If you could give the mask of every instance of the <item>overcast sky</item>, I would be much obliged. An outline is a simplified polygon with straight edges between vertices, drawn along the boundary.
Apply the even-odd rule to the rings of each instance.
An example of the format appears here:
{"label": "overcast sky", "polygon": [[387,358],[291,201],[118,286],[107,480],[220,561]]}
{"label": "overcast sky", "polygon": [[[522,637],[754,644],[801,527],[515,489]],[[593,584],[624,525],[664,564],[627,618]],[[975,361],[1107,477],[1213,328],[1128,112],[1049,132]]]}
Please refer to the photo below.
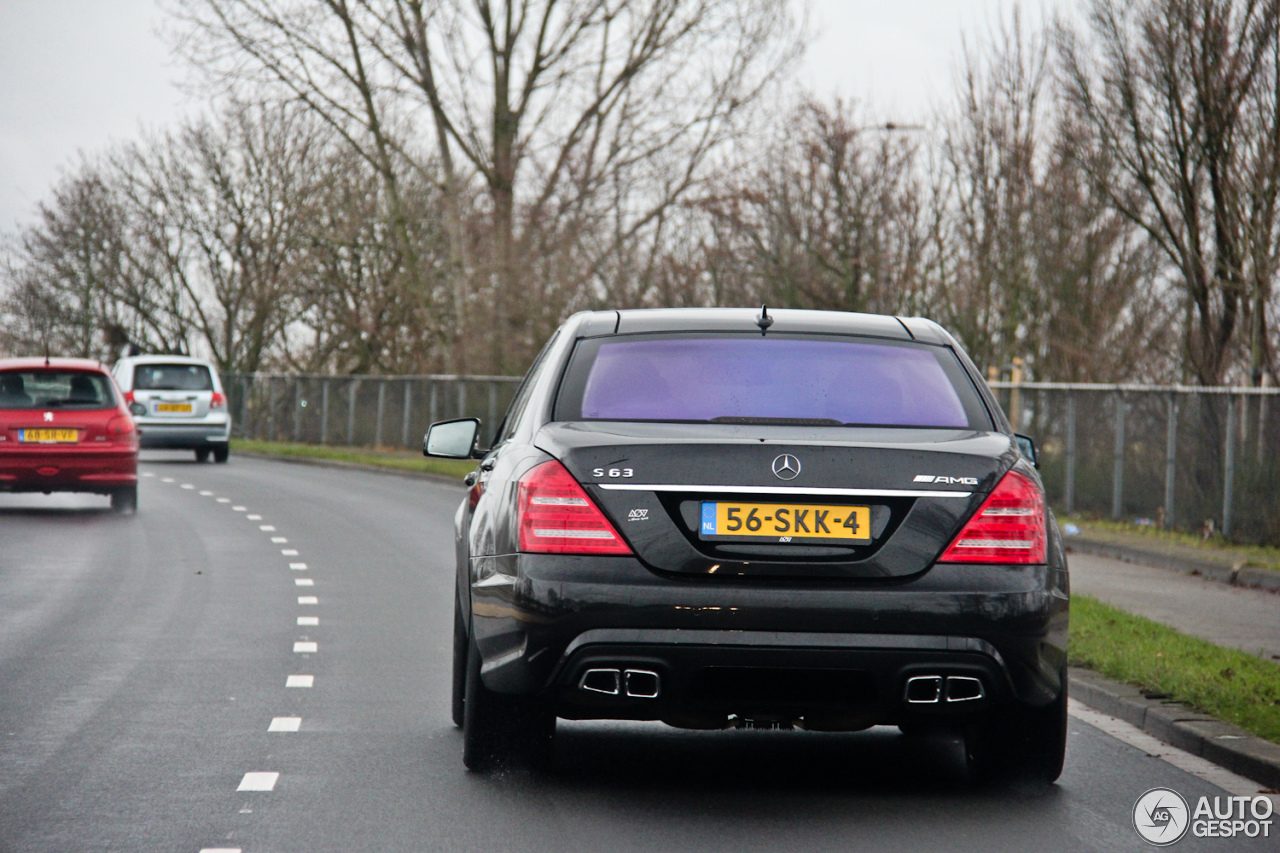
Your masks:
{"label": "overcast sky", "polygon": [[[64,167],[76,161],[78,151],[96,152],[111,142],[135,137],[142,126],[160,127],[177,121],[185,111],[198,111],[172,83],[184,76],[157,32],[162,16],[153,0],[0,0],[0,231],[12,231],[18,223],[29,220],[36,205]],[[810,0],[810,27],[816,34],[801,72],[802,81],[823,98],[836,94],[872,101],[881,119],[907,123],[925,119],[931,103],[951,93],[951,73],[960,50],[962,33],[980,33],[1012,8],[1015,0]],[[1040,21],[1045,6],[1072,5],[1077,0],[1023,0],[1022,6],[1031,21]]]}

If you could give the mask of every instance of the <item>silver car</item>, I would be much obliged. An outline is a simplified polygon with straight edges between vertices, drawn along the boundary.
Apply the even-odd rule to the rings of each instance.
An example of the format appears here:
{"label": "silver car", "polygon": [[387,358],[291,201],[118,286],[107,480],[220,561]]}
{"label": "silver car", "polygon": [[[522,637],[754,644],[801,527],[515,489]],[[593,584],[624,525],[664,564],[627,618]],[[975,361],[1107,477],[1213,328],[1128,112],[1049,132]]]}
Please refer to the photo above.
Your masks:
{"label": "silver car", "polygon": [[228,461],[231,420],[225,395],[217,371],[209,362],[191,357],[167,355],[145,355],[122,358],[113,369],[113,375],[123,392],[139,428],[141,448],[194,450],[197,461],[206,462],[211,454],[217,463]]}

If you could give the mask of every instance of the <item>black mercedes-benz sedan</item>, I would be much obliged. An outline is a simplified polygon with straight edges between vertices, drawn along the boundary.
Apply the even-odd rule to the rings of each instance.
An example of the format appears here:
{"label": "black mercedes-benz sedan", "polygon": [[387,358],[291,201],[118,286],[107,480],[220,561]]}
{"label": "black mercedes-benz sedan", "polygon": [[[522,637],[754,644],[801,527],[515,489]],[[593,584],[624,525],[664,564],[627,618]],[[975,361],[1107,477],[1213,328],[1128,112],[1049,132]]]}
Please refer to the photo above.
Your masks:
{"label": "black mercedes-benz sedan", "polygon": [[464,763],[472,770],[551,758],[557,718],[647,720],[696,729],[750,727],[845,731],[895,724],[907,735],[943,728],[961,735],[974,778],[1028,777],[1050,782],[1060,775],[1066,743],[1068,572],[1059,532],[1047,507],[1031,441],[1015,434],[980,374],[951,334],[926,319],[797,310],[666,309],[586,312],[569,317],[537,357],[488,449],[477,448],[478,420],[435,423],[423,442],[428,456],[482,459],[456,516],[457,582],[454,641],[453,717],[464,730]]}

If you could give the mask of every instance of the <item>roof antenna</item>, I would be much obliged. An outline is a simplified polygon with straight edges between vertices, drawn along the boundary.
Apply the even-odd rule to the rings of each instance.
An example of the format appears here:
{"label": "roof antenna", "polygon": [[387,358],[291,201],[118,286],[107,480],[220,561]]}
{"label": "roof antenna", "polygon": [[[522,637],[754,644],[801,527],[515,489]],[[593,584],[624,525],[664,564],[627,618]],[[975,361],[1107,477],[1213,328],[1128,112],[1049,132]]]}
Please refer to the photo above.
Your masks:
{"label": "roof antenna", "polygon": [[768,329],[774,322],[774,318],[768,315],[767,304],[762,304],[762,308],[761,312],[755,319],[757,326],[762,330],[762,337],[766,334]]}

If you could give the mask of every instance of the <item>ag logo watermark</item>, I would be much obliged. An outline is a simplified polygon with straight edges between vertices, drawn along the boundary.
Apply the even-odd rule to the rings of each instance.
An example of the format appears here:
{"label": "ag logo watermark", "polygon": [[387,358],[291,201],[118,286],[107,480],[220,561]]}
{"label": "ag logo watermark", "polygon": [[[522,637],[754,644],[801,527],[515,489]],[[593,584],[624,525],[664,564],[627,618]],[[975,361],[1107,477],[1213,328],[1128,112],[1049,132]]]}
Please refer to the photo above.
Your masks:
{"label": "ag logo watermark", "polygon": [[1170,846],[1182,838],[1189,832],[1196,838],[1270,837],[1274,807],[1271,799],[1265,796],[1231,796],[1199,797],[1193,811],[1181,795],[1169,788],[1153,788],[1144,793],[1135,803],[1133,811],[1133,824],[1140,837],[1154,846]]}
{"label": "ag logo watermark", "polygon": [[1167,788],[1153,788],[1144,793],[1135,803],[1133,811],[1133,825],[1141,837],[1147,842],[1156,846],[1168,846],[1180,840],[1188,830],[1190,816],[1187,803],[1179,793]]}

